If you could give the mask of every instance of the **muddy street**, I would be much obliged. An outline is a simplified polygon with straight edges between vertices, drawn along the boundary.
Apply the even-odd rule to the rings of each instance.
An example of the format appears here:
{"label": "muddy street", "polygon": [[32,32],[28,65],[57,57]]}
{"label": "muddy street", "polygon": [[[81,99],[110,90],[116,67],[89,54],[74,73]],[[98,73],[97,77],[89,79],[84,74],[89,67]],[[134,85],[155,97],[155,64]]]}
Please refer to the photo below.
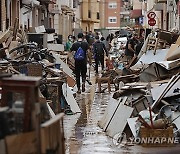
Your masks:
{"label": "muddy street", "polygon": [[110,95],[111,94],[107,93],[102,94],[96,93],[96,89],[95,78],[92,79],[92,85],[91,86],[87,85],[86,90],[87,88],[86,93],[84,93],[77,95],[77,98],[79,106],[82,112],[81,114],[77,114],[69,116],[65,116],[64,123],[65,130],[66,144],[66,153],[95,153],[113,153],[117,151],[116,147],[113,147],[112,143],[112,139],[105,135],[101,128],[99,128],[97,124],[98,122],[102,117],[108,102]]}

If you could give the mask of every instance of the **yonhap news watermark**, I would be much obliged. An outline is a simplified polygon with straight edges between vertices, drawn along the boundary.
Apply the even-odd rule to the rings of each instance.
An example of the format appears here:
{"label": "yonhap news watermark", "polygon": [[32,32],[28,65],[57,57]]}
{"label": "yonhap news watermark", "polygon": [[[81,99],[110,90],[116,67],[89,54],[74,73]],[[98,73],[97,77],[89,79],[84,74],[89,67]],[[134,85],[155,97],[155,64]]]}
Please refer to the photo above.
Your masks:
{"label": "yonhap news watermark", "polygon": [[117,146],[121,145],[130,144],[179,144],[180,142],[180,137],[135,137],[137,138],[133,137],[128,137],[127,139],[127,135],[123,132],[124,133],[119,134],[121,133],[116,134],[113,138],[113,144]]}

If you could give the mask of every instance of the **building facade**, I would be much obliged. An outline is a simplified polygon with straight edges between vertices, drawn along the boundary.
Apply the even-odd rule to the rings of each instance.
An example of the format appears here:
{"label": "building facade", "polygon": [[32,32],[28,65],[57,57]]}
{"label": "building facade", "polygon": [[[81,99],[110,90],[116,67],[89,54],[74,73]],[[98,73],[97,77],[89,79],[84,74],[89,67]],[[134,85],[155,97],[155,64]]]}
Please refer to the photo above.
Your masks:
{"label": "building facade", "polygon": [[99,28],[97,24],[101,23],[100,22],[100,1],[98,0],[82,0],[80,1],[81,17],[81,26],[83,31],[88,31],[86,32],[93,31],[94,31],[95,27],[96,24],[96,28]]}
{"label": "building facade", "polygon": [[104,12],[104,27],[101,28],[110,29],[119,29],[120,27],[120,18],[121,4],[121,0],[104,0],[103,3],[104,9],[105,7]]}

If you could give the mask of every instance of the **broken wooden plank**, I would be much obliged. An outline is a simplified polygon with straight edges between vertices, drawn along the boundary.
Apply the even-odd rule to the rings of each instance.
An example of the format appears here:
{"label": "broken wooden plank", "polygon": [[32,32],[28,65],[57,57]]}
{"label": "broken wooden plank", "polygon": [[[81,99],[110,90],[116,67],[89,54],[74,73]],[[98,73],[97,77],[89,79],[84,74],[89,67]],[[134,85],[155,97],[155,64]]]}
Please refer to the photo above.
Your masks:
{"label": "broken wooden plank", "polygon": [[6,41],[10,36],[11,34],[12,36],[12,31],[10,30],[8,30],[4,32],[0,35],[0,43],[6,42]]}
{"label": "broken wooden plank", "polygon": [[81,111],[73,95],[73,93],[67,83],[66,85],[65,82],[62,86],[63,92],[63,94],[68,104],[69,106],[70,104],[70,107],[73,113],[81,113]]}

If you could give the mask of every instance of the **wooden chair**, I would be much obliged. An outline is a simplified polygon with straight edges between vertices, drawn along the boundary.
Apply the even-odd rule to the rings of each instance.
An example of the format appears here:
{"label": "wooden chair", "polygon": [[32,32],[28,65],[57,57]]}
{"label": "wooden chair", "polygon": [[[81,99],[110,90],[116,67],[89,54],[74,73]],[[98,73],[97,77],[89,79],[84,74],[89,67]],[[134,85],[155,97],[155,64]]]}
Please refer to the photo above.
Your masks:
{"label": "wooden chair", "polygon": [[99,92],[101,92],[101,83],[108,83],[108,90],[110,94],[111,90],[111,84],[110,86],[111,82],[110,77],[102,77],[97,79],[98,87]]}

